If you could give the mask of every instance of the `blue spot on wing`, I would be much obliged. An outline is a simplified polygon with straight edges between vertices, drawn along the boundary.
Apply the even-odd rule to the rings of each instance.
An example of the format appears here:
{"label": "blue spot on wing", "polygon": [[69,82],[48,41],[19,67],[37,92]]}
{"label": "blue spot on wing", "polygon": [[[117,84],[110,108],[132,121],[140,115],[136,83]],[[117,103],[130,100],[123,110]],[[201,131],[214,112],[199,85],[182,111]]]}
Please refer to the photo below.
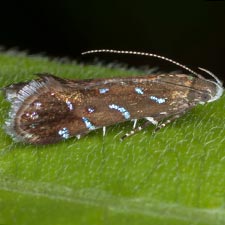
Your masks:
{"label": "blue spot on wing", "polygon": [[166,102],[166,98],[159,98],[155,96],[150,96],[150,99],[154,101],[159,104],[165,103]]}
{"label": "blue spot on wing", "polygon": [[143,95],[144,93],[143,88],[137,87],[135,87],[135,92],[138,94]]}
{"label": "blue spot on wing", "polygon": [[104,94],[108,92],[110,90],[107,88],[100,88],[99,91],[100,94]]}
{"label": "blue spot on wing", "polygon": [[90,130],[95,130],[96,128],[89,120],[88,118],[84,117],[82,117],[82,121],[84,122],[87,129]]}
{"label": "blue spot on wing", "polygon": [[66,103],[70,111],[73,110],[73,105],[70,101],[66,101]]}
{"label": "blue spot on wing", "polygon": [[109,105],[110,110],[111,109],[114,109],[120,112],[121,112],[125,119],[129,119],[130,118],[130,114],[125,108],[115,104],[113,104]]}
{"label": "blue spot on wing", "polygon": [[62,138],[67,139],[70,137],[69,130],[68,129],[64,127],[63,129],[62,127],[62,129],[58,131],[58,133]]}
{"label": "blue spot on wing", "polygon": [[87,113],[92,113],[96,110],[92,107],[88,107],[87,111],[89,112]]}

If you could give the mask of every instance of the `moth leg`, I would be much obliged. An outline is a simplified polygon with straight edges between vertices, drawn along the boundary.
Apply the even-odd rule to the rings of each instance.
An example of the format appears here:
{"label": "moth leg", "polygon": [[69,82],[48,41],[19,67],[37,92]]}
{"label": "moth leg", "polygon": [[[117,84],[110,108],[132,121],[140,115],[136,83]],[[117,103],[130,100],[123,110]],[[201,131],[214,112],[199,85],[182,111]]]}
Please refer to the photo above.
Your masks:
{"label": "moth leg", "polygon": [[134,128],[128,133],[126,133],[123,137],[122,135],[121,140],[123,140],[128,137],[133,135],[138,132],[144,129],[150,125],[158,125],[158,121],[156,120],[152,117],[146,117],[145,119],[147,120],[143,125],[138,127],[134,129]]}
{"label": "moth leg", "polygon": [[152,123],[152,124],[157,126],[158,125],[158,121],[156,120],[152,117],[145,117],[146,120]]}
{"label": "moth leg", "polygon": [[77,134],[79,135],[76,135],[76,138],[79,140],[81,138],[81,134]]}
{"label": "moth leg", "polygon": [[180,112],[182,113],[176,114],[172,116],[164,122],[156,126],[155,131],[154,129],[154,134],[156,132],[167,125],[168,124],[177,119],[181,117],[185,112]]}
{"label": "moth leg", "polygon": [[140,126],[136,128],[131,130],[130,132],[125,134],[125,135],[120,138],[122,140],[123,140],[128,137],[129,137],[142,130],[146,127],[150,125],[151,124],[148,120],[143,126]]}
{"label": "moth leg", "polygon": [[103,126],[103,138],[105,136],[106,132],[106,126]]}
{"label": "moth leg", "polygon": [[136,127],[136,125],[138,120],[136,119],[132,120],[134,121],[133,128],[134,130]]}

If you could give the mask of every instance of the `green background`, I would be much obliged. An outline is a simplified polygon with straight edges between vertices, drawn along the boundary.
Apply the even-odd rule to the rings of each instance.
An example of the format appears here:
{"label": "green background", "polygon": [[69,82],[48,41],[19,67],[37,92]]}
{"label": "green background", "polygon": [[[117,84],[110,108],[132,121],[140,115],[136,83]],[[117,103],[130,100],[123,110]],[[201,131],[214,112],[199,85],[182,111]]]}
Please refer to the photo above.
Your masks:
{"label": "green background", "polygon": [[[78,141],[75,137],[63,142],[47,146],[33,146],[15,142],[1,129],[0,134],[0,224],[65,224],[155,224],[180,224],[210,224],[214,225],[225,224],[225,137],[225,95],[217,101],[203,106],[198,106],[178,120],[153,135],[153,126],[120,143],[120,137],[132,128],[132,123],[117,124],[108,128],[105,138],[102,134],[102,130],[94,131]],[[9,52],[0,54],[0,81],[1,87],[13,83],[33,79],[36,72],[48,72],[62,77],[78,79],[88,78],[123,76],[140,73],[139,71],[99,66],[87,66],[68,61],[52,60],[39,56],[29,56]],[[2,128],[10,107],[1,94],[0,103],[0,122]]]}

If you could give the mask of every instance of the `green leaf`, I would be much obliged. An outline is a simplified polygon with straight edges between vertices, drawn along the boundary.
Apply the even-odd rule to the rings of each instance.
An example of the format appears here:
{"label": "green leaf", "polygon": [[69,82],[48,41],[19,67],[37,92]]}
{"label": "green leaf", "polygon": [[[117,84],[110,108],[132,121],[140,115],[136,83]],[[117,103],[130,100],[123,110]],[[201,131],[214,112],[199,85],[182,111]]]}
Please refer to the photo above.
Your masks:
{"label": "green leaf", "polygon": [[[103,138],[101,130],[92,132],[80,140],[73,138],[61,143],[45,146],[33,146],[14,142],[1,128],[0,135],[0,224],[21,224],[25,225],[66,224],[118,224],[131,225],[136,224],[197,225],[210,224],[214,225],[225,224],[225,104],[225,95],[218,101],[201,106],[195,108],[178,120],[153,135],[153,127],[137,134],[120,142],[119,138],[132,128],[131,122],[114,125],[107,129],[107,134]],[[47,72],[63,77],[78,79],[103,77],[124,76],[138,73],[129,70],[99,66],[87,66],[64,60],[50,60],[44,57],[32,56],[10,53],[0,53],[0,81],[1,87],[16,82],[29,80],[34,78],[34,73]],[[3,127],[10,105],[0,95],[0,122]]]}

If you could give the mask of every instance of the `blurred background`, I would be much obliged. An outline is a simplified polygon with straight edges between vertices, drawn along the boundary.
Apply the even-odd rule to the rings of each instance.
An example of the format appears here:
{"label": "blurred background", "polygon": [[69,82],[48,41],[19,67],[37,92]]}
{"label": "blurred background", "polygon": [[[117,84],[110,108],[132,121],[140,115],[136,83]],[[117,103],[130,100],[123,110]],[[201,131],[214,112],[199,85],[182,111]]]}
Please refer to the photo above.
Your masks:
{"label": "blurred background", "polygon": [[[88,60],[91,56],[81,58],[80,53],[85,50],[107,48],[142,51],[155,53],[169,57],[195,69],[198,66],[204,67],[218,75],[221,79],[225,80],[225,2],[221,0],[220,1],[194,0],[183,1],[179,0],[162,1],[152,0],[141,0],[137,1],[127,0],[105,0],[87,1],[83,0],[27,1],[6,1],[0,5],[0,45],[7,49],[15,48],[28,51],[30,54],[43,53],[48,56],[53,57],[67,57],[84,61]],[[177,68],[158,61],[141,57],[127,57],[119,58],[115,54],[112,58],[120,60],[134,66],[140,66],[145,65],[161,67],[161,63],[164,69],[176,70]],[[106,55],[101,55],[99,59],[105,59]]]}

